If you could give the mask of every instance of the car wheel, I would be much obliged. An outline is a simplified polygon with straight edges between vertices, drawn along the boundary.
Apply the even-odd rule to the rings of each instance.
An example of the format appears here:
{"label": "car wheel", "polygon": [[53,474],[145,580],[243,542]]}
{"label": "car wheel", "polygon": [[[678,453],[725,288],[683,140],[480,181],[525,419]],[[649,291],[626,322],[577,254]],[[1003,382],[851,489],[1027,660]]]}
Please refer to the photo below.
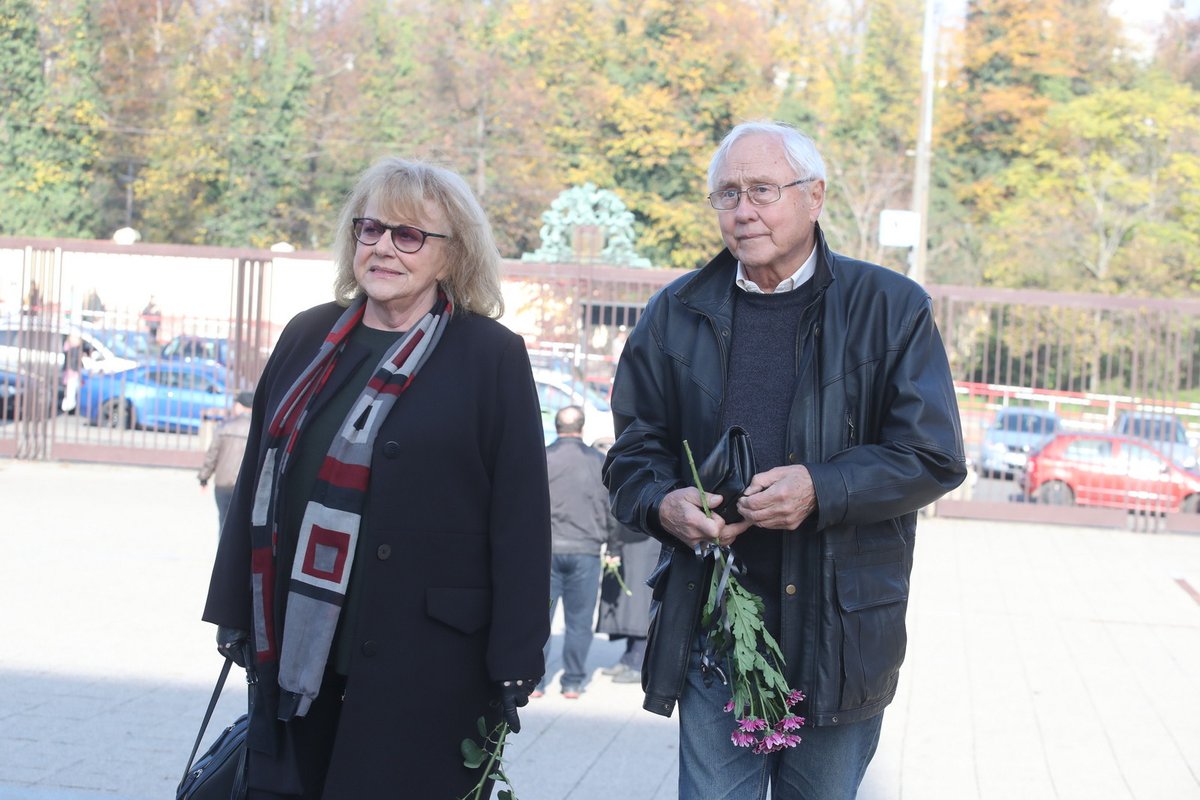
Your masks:
{"label": "car wheel", "polygon": [[102,406],[100,418],[107,427],[121,429],[133,427],[133,415],[132,410],[123,400],[113,399],[108,401]]}
{"label": "car wheel", "polygon": [[1051,481],[1042,485],[1033,495],[1038,502],[1049,505],[1064,506],[1074,505],[1074,498],[1072,490],[1064,483],[1060,481]]}
{"label": "car wheel", "polygon": [[1183,512],[1188,513],[1200,513],[1200,495],[1192,495],[1185,498],[1182,505]]}

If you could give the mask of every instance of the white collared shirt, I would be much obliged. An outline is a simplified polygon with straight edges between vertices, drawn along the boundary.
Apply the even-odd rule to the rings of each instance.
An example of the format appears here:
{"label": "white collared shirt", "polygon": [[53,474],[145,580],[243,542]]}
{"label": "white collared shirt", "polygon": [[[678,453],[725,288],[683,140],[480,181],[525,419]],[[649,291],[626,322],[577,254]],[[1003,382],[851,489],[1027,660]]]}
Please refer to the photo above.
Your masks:
{"label": "white collared shirt", "polygon": [[[815,274],[816,248],[815,246],[809,256],[796,272],[779,283],[772,293],[782,293],[794,290],[810,279]],[[750,293],[767,294],[756,283],[747,277],[742,263],[738,261],[735,283],[739,288]]]}

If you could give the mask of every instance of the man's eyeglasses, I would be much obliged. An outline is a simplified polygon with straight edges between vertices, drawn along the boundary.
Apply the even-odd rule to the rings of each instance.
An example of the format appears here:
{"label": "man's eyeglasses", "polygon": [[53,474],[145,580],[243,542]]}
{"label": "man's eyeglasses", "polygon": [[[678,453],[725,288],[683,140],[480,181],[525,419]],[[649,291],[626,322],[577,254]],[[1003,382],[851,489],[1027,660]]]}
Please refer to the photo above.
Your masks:
{"label": "man's eyeglasses", "polygon": [[811,182],[816,178],[809,177],[797,180],[783,185],[769,184],[757,184],[742,190],[728,188],[715,191],[706,196],[714,209],[719,210],[731,210],[736,208],[743,193],[752,204],[761,206],[771,204],[779,200],[782,194],[782,189]]}
{"label": "man's eyeglasses", "polygon": [[385,233],[390,231],[393,245],[401,252],[410,254],[420,251],[428,237],[447,239],[448,235],[424,231],[411,225],[388,225],[372,218],[353,218],[352,227],[354,238],[363,245],[372,246],[378,243]]}

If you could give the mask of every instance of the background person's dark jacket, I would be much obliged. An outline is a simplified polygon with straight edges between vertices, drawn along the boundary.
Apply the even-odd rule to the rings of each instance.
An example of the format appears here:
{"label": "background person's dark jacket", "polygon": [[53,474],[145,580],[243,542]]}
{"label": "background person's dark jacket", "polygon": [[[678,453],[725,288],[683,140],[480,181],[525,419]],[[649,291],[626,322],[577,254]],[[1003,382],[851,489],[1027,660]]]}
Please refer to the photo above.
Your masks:
{"label": "background person's dark jacket", "polygon": [[651,591],[646,582],[656,564],[661,546],[657,540],[641,532],[613,520],[610,529],[607,553],[620,557],[620,576],[631,594],[625,594],[615,576],[605,573],[602,579],[596,631],[613,639],[628,636],[642,638],[646,636],[650,618]]}
{"label": "background person's dark jacket", "polygon": [[[780,640],[790,685],[809,695],[800,712],[816,725],[847,723],[875,716],[892,700],[906,646],[905,618],[918,510],[958,485],[966,473],[959,418],[951,375],[928,297],[919,285],[892,271],[831,253],[817,228],[816,300],[804,310],[799,329],[797,387],[788,417],[788,463],[807,465],[814,483],[818,508],[795,534],[783,533],[780,593],[782,620]],[[612,401],[618,439],[609,452],[605,473],[615,517],[662,540],[672,563],[657,579],[651,639],[643,673],[646,709],[670,716],[681,690],[711,560],[700,561],[658,523],[657,508],[668,491],[692,484],[681,446],[685,438],[699,461],[717,441],[731,331],[736,260],[725,250],[702,270],[684,276],[654,295],[628,341],[618,367]],[[820,564],[819,569],[803,575],[800,564]]]}
{"label": "background person's dark jacket", "polygon": [[608,507],[608,494],[602,480],[604,456],[594,448],[586,445],[579,437],[568,436],[558,438],[546,448],[546,460],[549,483],[552,551],[556,554],[593,554],[598,558],[607,537],[610,515]]}
{"label": "background person's dark jacket", "polygon": [[[466,793],[476,778],[462,767],[461,738],[479,738],[475,719],[487,708],[490,728],[499,722],[498,710],[489,708],[496,680],[541,676],[543,669],[542,647],[549,635],[549,511],[539,406],[523,340],[493,320],[460,311],[450,321],[435,351],[388,415],[374,443],[369,487],[358,546],[365,556],[350,577],[362,600],[346,691],[324,793],[325,798],[445,797],[450,786],[456,797]],[[221,625],[251,631],[249,520],[265,421],[312,358],[343,309],[331,302],[299,314],[284,330],[260,381],[246,454],[219,547],[203,619]],[[278,688],[274,675],[260,675],[249,742],[262,750],[273,747]],[[348,346],[328,381],[323,397],[352,374],[367,351]],[[285,594],[292,553],[282,535],[276,586]]]}

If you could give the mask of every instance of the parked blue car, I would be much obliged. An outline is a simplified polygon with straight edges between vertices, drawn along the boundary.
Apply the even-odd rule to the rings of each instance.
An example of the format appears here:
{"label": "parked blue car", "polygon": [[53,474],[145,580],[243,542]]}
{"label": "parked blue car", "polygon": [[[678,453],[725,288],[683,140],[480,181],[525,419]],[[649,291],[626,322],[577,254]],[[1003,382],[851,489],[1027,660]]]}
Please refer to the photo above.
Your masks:
{"label": "parked blue car", "polygon": [[163,361],[136,367],[119,373],[87,375],[80,392],[79,413],[92,424],[118,428],[150,428],[180,432],[197,433],[205,419],[220,418],[227,406],[227,372],[221,365],[177,361]]}
{"label": "parked blue car", "polygon": [[154,360],[158,357],[161,347],[152,340],[147,332],[141,330],[121,329],[113,329],[97,327],[86,329],[97,339],[107,346],[115,355],[140,362],[145,362]]}
{"label": "parked blue car", "polygon": [[[0,419],[15,419],[19,405],[30,404],[40,404],[47,416],[52,417],[56,414],[59,400],[58,394],[47,387],[47,382],[42,378],[5,369],[0,369]],[[33,416],[32,409],[26,408],[22,411],[27,418]]]}
{"label": "parked blue car", "polygon": [[225,338],[190,335],[181,335],[174,338],[161,348],[161,358],[165,360],[176,360],[229,366],[230,362],[229,342]]}

